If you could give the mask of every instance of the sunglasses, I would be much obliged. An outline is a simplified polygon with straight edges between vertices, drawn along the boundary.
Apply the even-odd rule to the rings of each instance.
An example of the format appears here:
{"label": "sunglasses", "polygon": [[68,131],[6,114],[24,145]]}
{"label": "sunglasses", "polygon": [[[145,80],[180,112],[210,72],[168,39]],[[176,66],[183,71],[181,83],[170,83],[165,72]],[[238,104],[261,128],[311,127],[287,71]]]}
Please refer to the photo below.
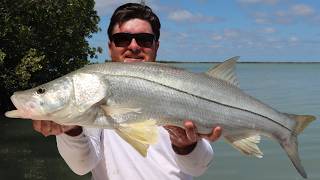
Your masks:
{"label": "sunglasses", "polygon": [[142,47],[148,48],[152,47],[153,44],[155,40],[155,35],[148,33],[138,33],[134,34],[128,33],[116,33],[111,36],[111,41],[113,41],[116,47],[126,47],[130,45],[133,38],[134,38],[138,45]]}

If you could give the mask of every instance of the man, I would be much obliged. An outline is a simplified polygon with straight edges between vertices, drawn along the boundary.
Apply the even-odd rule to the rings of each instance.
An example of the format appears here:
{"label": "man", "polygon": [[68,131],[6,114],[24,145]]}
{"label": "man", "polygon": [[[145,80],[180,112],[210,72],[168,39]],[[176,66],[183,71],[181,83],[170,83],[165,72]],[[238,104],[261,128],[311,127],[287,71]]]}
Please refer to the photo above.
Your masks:
{"label": "man", "polygon": [[[61,155],[72,170],[76,173],[82,175],[91,171],[94,180],[111,179],[183,179],[192,179],[192,176],[199,176],[207,169],[208,165],[212,159],[213,153],[212,149],[208,141],[203,138],[213,141],[219,138],[221,131],[220,126],[213,129],[212,134],[206,135],[202,135],[198,134],[195,126],[189,119],[184,122],[185,129],[173,126],[159,127],[159,143],[149,146],[147,157],[143,157],[113,131],[105,129],[96,129],[84,128],[77,126],[63,126],[47,121],[33,121],[34,129],[46,136],[51,135],[56,135],[58,149]],[[160,28],[160,22],[158,18],[149,7],[141,4],[131,3],[127,3],[117,8],[111,18],[108,30],[109,41],[108,45],[110,54],[112,61],[126,62],[155,61],[159,46]]]}

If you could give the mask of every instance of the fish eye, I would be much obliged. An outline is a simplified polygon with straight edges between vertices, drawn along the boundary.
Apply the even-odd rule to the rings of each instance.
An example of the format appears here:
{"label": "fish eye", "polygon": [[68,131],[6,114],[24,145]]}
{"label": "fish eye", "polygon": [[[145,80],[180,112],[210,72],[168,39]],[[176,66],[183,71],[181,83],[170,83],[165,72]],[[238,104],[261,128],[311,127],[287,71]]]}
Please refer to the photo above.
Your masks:
{"label": "fish eye", "polygon": [[43,88],[39,88],[36,92],[38,93],[36,94],[41,94],[45,93],[46,90]]}

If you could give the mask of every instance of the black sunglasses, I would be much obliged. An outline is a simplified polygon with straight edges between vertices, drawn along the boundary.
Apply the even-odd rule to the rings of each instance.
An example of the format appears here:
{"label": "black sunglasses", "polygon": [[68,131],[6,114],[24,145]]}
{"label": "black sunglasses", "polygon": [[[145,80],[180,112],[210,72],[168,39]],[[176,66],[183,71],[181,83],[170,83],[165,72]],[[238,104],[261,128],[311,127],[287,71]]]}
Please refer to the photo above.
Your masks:
{"label": "black sunglasses", "polygon": [[116,33],[111,36],[111,41],[113,41],[117,47],[125,47],[129,46],[133,38],[134,38],[138,45],[142,47],[148,48],[152,47],[153,43],[155,40],[155,36],[154,34],[146,33],[138,33],[134,34],[128,33]]}

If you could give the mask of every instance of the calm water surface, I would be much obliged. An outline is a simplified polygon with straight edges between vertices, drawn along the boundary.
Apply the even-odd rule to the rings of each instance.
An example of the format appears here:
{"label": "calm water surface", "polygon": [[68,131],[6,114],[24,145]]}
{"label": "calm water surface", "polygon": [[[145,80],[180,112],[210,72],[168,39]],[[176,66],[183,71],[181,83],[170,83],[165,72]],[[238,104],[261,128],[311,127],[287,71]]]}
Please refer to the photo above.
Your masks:
{"label": "calm water surface", "polygon": [[[309,114],[317,116],[320,120],[320,64],[237,64],[237,75],[240,82],[240,86],[244,91],[283,112],[299,114]],[[215,151],[215,158],[211,165],[209,170],[202,176],[195,179],[200,180],[218,179],[235,180],[295,180],[302,179],[291,164],[285,153],[277,142],[264,137],[259,146],[264,153],[264,158],[260,159],[247,157],[242,155],[223,140],[213,144]],[[312,123],[299,137],[299,144],[301,160],[309,176],[310,180],[320,180],[320,154],[320,122],[319,120]],[[191,69],[197,72],[202,72],[207,70],[211,66],[208,64],[193,64],[179,64],[177,65]]]}
{"label": "calm water surface", "polygon": [[[242,63],[237,65],[237,74],[241,87],[244,91],[283,112],[299,114],[309,114],[317,116],[320,120],[320,63],[316,64],[250,64]],[[0,122],[0,179],[9,180],[14,179],[18,180],[22,179],[39,180],[49,179],[53,180],[62,179],[90,179],[89,175],[80,177],[74,174],[67,166],[59,155],[56,146],[54,137],[50,137],[46,138],[33,131],[30,121],[16,120],[7,120],[2,118]],[[293,166],[283,150],[277,142],[264,138],[259,146],[264,153],[264,158],[260,159],[252,158],[244,156],[234,149],[222,139],[213,144],[215,152],[214,160],[209,169],[203,176],[195,178],[197,180],[215,180],[213,179],[233,180],[298,180],[302,179]],[[319,120],[312,123],[299,137],[299,144],[301,160],[309,176],[309,180],[320,180],[320,122]],[[195,72],[201,72],[205,71],[213,65],[209,63],[182,63],[173,65],[185,68]]]}

